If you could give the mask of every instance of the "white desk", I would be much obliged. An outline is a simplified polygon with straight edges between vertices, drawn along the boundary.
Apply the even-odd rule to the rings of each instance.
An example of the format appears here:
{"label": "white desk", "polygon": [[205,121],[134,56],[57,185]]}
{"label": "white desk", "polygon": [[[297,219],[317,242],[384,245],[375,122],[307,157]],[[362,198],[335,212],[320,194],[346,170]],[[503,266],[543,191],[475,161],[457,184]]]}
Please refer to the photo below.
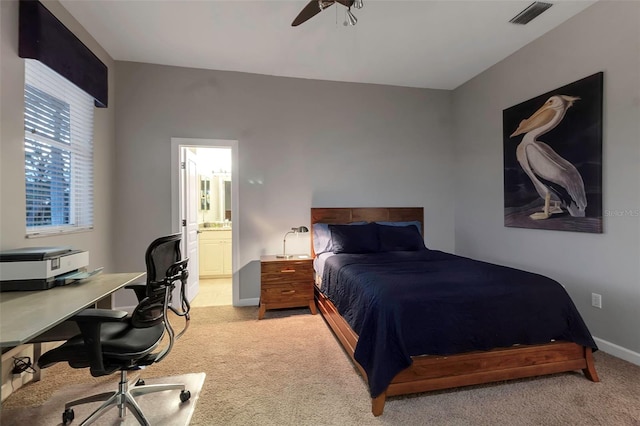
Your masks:
{"label": "white desk", "polygon": [[6,292],[0,293],[0,347],[11,347],[26,343],[43,333],[68,319],[85,308],[91,307],[97,302],[123,287],[143,277],[145,273],[118,273],[116,274],[101,274],[80,282],[47,290]]}

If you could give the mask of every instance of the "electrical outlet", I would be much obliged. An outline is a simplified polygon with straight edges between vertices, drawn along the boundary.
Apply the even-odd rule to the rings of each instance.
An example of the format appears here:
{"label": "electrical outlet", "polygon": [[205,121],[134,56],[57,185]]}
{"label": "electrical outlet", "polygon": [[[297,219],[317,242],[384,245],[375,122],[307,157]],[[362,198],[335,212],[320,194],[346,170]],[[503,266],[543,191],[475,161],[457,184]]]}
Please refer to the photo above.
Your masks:
{"label": "electrical outlet", "polygon": [[592,306],[598,308],[602,309],[602,297],[601,295],[596,293],[592,293]]}

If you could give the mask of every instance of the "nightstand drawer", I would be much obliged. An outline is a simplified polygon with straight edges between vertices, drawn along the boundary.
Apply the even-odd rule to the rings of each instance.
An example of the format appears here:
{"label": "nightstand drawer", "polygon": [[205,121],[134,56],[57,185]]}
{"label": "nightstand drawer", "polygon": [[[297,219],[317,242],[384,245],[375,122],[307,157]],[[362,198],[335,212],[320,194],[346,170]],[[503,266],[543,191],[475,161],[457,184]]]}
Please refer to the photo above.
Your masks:
{"label": "nightstand drawer", "polygon": [[274,303],[300,301],[307,301],[313,297],[313,287],[307,284],[288,284],[280,283],[267,286],[263,286],[261,290],[261,297],[264,303]]}
{"label": "nightstand drawer", "polygon": [[284,283],[305,282],[309,280],[313,281],[313,265],[309,262],[290,261],[286,262],[274,262],[262,263],[261,270],[261,281],[263,285],[269,285],[273,283]]}

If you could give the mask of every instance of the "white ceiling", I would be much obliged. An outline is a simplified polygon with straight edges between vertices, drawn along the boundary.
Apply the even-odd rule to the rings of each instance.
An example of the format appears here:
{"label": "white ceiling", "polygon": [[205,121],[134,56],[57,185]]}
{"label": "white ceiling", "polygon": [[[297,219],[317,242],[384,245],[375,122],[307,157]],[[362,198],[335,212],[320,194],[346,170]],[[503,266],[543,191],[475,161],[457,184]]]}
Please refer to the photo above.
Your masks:
{"label": "white ceiling", "polygon": [[345,7],[335,4],[296,28],[291,23],[307,0],[293,1],[263,0],[259,1],[177,0],[60,0],[63,5],[87,30],[115,60],[130,61],[291,77],[441,89],[454,89],[592,4],[595,0],[551,0],[554,5],[527,25],[515,25],[507,22],[533,0],[444,0],[438,1],[364,0],[364,9],[353,11],[359,20],[355,27],[343,27]]}

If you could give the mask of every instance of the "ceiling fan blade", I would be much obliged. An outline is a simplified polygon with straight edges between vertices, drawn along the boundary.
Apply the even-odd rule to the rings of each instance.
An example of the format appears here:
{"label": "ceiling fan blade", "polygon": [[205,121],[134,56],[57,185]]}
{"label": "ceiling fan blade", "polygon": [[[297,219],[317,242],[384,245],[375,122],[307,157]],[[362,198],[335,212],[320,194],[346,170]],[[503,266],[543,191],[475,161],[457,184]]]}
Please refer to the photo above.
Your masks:
{"label": "ceiling fan blade", "polygon": [[[306,21],[317,14],[323,10],[320,8],[318,0],[311,0],[303,9],[294,20],[291,25],[293,26],[297,26]],[[334,3],[330,3],[328,7]],[[352,1],[348,0],[346,1]]]}

